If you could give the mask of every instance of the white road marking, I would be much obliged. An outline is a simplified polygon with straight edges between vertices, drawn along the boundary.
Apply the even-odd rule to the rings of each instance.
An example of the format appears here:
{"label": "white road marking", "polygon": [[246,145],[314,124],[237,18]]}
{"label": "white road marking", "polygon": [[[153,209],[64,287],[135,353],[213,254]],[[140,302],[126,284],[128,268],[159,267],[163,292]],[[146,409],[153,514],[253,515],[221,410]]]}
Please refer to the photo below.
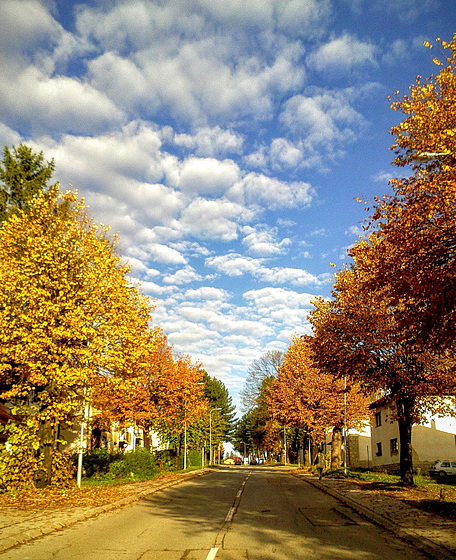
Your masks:
{"label": "white road marking", "polygon": [[229,523],[232,521],[234,514],[236,510],[236,507],[234,506],[232,506],[229,511],[225,520],[225,523]]}
{"label": "white road marking", "polygon": [[206,560],[214,560],[216,556],[219,549],[218,547],[213,547],[209,552],[207,557]]}

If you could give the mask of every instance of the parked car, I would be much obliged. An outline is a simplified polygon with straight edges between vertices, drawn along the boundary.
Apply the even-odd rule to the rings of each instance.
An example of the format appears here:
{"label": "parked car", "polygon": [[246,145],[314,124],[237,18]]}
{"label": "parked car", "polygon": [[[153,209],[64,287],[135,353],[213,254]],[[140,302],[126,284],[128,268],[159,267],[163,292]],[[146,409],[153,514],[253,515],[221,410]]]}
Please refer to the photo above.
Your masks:
{"label": "parked car", "polygon": [[456,476],[456,461],[443,460],[445,461],[436,461],[430,468],[430,473],[431,477],[440,478],[444,478],[448,476]]}

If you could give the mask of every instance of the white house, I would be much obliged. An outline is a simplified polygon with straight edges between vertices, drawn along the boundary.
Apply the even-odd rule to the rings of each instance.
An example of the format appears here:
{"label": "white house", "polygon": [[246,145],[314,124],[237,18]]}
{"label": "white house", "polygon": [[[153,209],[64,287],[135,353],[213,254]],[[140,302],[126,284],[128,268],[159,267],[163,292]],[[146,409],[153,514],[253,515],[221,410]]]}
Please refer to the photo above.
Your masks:
{"label": "white house", "polygon": [[[412,442],[413,466],[426,469],[437,460],[445,460],[456,461],[456,418],[452,416],[439,417],[428,413],[426,420],[422,423],[414,425],[412,429]],[[398,423],[395,419],[395,404],[390,400],[383,398],[371,404],[370,408],[373,412],[373,419],[371,437],[373,467],[382,468],[389,470],[397,470],[399,465],[399,454],[400,440]]]}

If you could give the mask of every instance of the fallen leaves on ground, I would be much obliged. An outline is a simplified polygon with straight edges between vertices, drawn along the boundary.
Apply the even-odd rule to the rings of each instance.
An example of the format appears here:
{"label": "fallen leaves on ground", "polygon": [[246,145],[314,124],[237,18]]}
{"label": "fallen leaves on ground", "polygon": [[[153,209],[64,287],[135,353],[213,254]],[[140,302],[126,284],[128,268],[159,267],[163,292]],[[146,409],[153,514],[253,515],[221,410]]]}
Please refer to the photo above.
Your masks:
{"label": "fallen leaves on ground", "polygon": [[114,501],[120,500],[130,495],[152,487],[159,481],[160,483],[167,479],[171,480],[177,476],[174,473],[162,475],[154,479],[140,482],[120,484],[105,486],[84,486],[79,489],[76,485],[63,489],[51,488],[30,490],[21,492],[7,492],[0,495],[0,508],[18,509],[35,510],[54,509],[72,507],[93,507],[105,505]]}
{"label": "fallen leaves on ground", "polygon": [[408,487],[398,483],[357,481],[357,484],[376,492],[403,501],[412,506],[431,513],[437,514],[449,519],[456,520],[456,486],[445,484],[429,484],[412,487]]}

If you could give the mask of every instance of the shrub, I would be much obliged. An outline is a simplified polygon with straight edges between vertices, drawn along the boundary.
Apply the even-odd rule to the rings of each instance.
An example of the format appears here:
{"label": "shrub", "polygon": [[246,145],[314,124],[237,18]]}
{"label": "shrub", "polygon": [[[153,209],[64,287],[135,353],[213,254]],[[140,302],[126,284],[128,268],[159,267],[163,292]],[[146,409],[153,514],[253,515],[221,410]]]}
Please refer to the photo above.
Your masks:
{"label": "shrub", "polygon": [[167,450],[162,450],[156,451],[154,455],[156,464],[163,470],[175,470],[177,466],[177,457],[175,449],[169,449]]}
{"label": "shrub", "polygon": [[[83,454],[83,470],[87,478],[107,473],[111,464],[115,461],[119,459],[120,455],[118,453],[114,454],[110,453],[106,448],[102,448],[98,449],[94,449]],[[77,454],[75,459],[77,463]]]}
{"label": "shrub", "polygon": [[109,470],[110,473],[117,477],[130,477],[140,479],[152,478],[160,471],[160,467],[156,465],[154,457],[147,449],[140,447],[134,451],[126,453],[110,465]]}

